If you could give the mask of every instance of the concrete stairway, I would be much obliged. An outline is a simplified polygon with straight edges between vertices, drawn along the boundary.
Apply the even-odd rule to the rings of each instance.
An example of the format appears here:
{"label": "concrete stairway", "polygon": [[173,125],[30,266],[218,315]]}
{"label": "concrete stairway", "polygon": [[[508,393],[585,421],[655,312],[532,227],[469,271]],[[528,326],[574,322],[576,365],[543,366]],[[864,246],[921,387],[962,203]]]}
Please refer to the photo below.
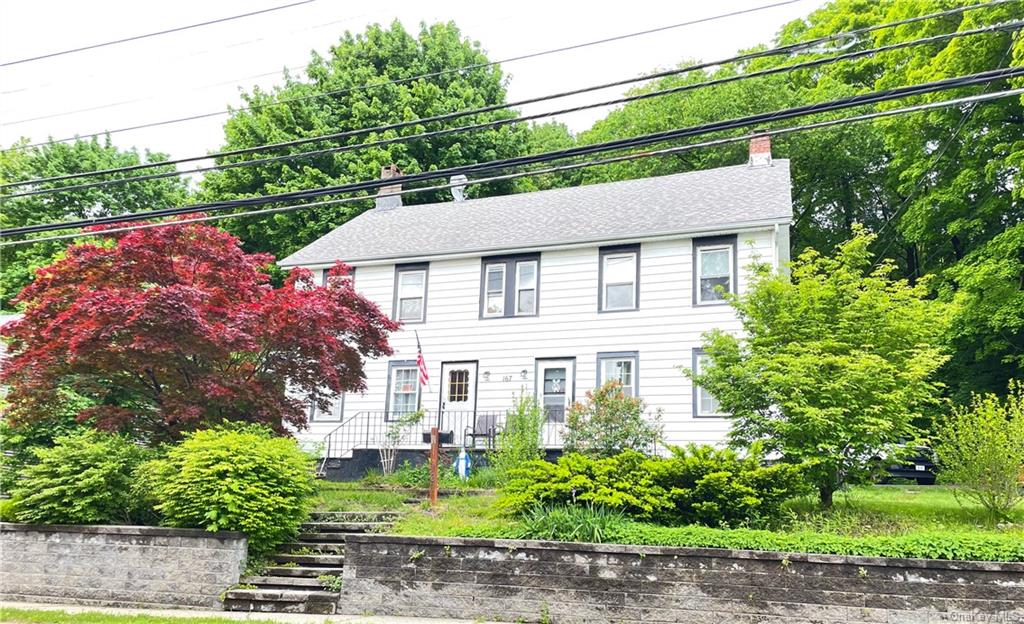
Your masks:
{"label": "concrete stairway", "polygon": [[240,585],[254,585],[255,589],[231,589],[225,593],[224,606],[227,611],[277,612],[327,614],[335,614],[340,592],[329,589],[331,580],[342,577],[346,536],[354,533],[385,532],[401,514],[396,512],[321,512],[312,514],[309,522],[303,524],[295,542],[285,544],[270,558],[272,565],[267,566],[261,575],[244,577],[240,581]]}

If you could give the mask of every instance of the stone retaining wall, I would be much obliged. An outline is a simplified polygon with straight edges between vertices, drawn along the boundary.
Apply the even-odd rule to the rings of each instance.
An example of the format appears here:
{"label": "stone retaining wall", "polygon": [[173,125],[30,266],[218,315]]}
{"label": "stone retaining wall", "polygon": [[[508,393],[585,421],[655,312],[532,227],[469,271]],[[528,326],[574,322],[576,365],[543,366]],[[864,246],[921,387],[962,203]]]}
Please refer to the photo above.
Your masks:
{"label": "stone retaining wall", "polygon": [[244,534],[231,532],[212,533],[200,530],[133,526],[49,526],[0,523],[0,600],[81,604],[102,606],[220,608],[219,595],[231,585],[236,584],[244,567],[247,553],[247,542]]}
{"label": "stone retaining wall", "polygon": [[683,548],[577,544],[506,540],[415,538],[370,534],[347,539],[343,594],[339,612],[563,623],[647,622],[726,623],[864,622],[881,623],[977,622],[1024,623],[1024,563],[963,562]]}

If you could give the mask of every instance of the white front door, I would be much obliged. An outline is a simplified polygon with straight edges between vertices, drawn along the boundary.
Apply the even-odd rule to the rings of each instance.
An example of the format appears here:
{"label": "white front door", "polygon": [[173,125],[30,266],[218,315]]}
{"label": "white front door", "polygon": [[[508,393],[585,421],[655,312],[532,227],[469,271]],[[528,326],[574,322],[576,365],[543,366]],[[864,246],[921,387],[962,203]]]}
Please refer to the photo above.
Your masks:
{"label": "white front door", "polygon": [[476,406],[476,397],[477,375],[478,366],[477,362],[442,362],[441,389],[441,399],[440,412],[445,413],[460,412],[465,413],[474,411]]}
{"label": "white front door", "polygon": [[537,359],[536,399],[545,412],[547,424],[564,423],[566,412],[574,400],[575,360],[571,359]]}

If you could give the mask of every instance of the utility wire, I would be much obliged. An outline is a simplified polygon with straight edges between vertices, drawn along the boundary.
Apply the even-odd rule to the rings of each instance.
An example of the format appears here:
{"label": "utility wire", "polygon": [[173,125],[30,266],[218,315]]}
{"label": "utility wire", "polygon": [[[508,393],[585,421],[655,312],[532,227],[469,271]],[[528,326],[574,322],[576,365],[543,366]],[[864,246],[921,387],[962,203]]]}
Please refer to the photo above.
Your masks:
{"label": "utility wire", "polygon": [[[790,0],[671,25],[655,29],[512,57],[505,59],[447,69],[420,75],[365,84],[343,89],[279,100],[271,102],[165,120],[55,140],[39,142],[20,147],[27,148],[88,138],[230,114],[236,112],[286,105],[295,102],[349,94],[356,92],[437,77],[444,75],[518,61],[599,44],[654,32],[717,20],[772,8],[799,1]],[[846,39],[854,40],[859,36],[879,30],[962,13],[972,10],[992,7],[1022,0],[992,0],[985,2],[959,7],[879,25],[875,25],[796,43],[766,51],[751,53],[711,63],[700,64],[693,69],[704,68],[724,63],[737,62],[778,54],[789,53],[824,43]],[[650,74],[640,80],[655,78],[679,72]],[[625,84],[639,80],[634,79],[610,85]],[[511,103],[504,106],[514,106],[518,104]]]}
{"label": "utility wire", "polygon": [[41,55],[0,63],[0,67],[7,67],[90,50],[178,32],[196,28],[235,20],[281,10],[314,2],[316,0],[299,0],[299,1],[288,4],[217,19],[134,36],[124,38]]}
{"label": "utility wire", "polygon": [[690,137],[793,118],[945,90],[987,83],[991,81],[1024,76],[1024,66],[983,72],[926,83],[857,95],[821,103],[805,105],[782,110],[600,143],[538,154],[516,157],[401,176],[385,180],[373,180],[245,198],[57,223],[28,225],[0,230],[0,237],[90,226],[123,221],[132,221],[209,211],[220,211],[285,201],[311,199],[334,194],[377,189],[384,186],[401,185],[461,174],[466,175],[633,147],[641,147],[675,139]]}
{"label": "utility wire", "polygon": [[646,158],[677,154],[682,152],[744,141],[763,136],[771,137],[867,121],[882,118],[968,104],[975,104],[1024,94],[1024,88],[1016,89],[869,113],[856,116],[829,120],[805,125],[776,129],[761,130],[742,135],[654,150],[631,153],[599,159],[464,181],[450,182],[423,188],[402,189],[395,191],[382,192],[377,195],[366,195],[229,214],[209,215],[172,221],[153,222],[136,225],[113,227],[94,232],[80,232],[1,242],[0,247],[32,244],[40,242],[96,236],[137,230],[227,219],[257,216],[364,201],[377,197],[390,197],[448,189],[458,186],[482,184],[530,176],[535,176]]}
{"label": "utility wire", "polygon": [[[125,182],[168,177],[290,160],[420,139],[458,132],[491,128],[524,121],[576,112],[583,110],[662,96],[742,80],[809,68],[871,55],[911,46],[934,43],[960,37],[1003,31],[1019,30],[1024,25],[1024,21],[1019,20],[962,31],[942,34],[834,56],[701,82],[543,113],[433,131],[363,143],[191,169],[93,183],[36,190],[2,196],[1,199],[63,191],[76,190]],[[443,121],[571,96],[650,79],[671,76],[745,59],[749,54],[729,59],[697,64],[647,75],[504,104],[487,106],[408,121],[240,149],[163,161],[0,184],[0,189],[135,171],[162,166],[240,155],[321,141],[341,139],[364,134],[385,132],[438,121]],[[791,45],[758,53],[759,55],[783,49],[789,54]]]}

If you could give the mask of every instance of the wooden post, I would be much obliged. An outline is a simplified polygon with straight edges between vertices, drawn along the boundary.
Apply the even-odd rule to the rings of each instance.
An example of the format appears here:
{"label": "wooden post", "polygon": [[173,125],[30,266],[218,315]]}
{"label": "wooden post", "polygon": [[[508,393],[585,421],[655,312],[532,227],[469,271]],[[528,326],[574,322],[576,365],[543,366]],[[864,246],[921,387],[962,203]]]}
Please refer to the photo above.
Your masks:
{"label": "wooden post", "polygon": [[438,473],[439,451],[439,430],[436,426],[431,428],[430,470],[430,480],[429,501],[430,507],[436,507],[438,498]]}

